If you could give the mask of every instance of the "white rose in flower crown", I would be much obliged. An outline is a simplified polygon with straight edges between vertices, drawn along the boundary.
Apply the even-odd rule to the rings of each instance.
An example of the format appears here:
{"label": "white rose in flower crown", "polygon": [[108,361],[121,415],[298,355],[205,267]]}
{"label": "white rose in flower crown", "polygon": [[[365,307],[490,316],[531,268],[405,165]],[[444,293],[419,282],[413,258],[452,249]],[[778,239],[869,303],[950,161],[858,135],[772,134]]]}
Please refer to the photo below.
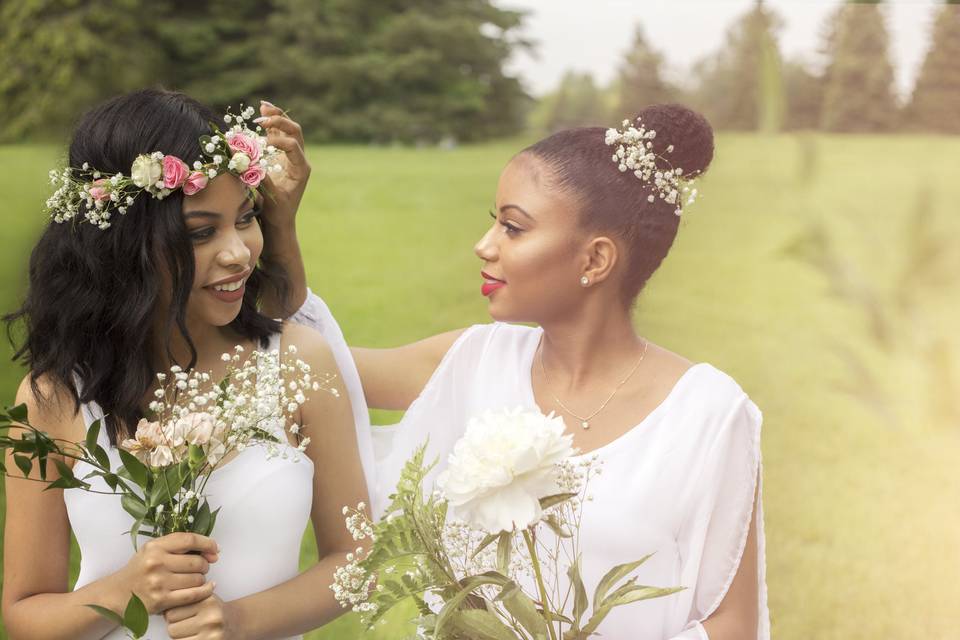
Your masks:
{"label": "white rose in flower crown", "polygon": [[235,171],[243,173],[249,168],[251,160],[247,154],[242,152],[235,152],[231,158],[230,164]]}
{"label": "white rose in flower crown", "polygon": [[143,188],[153,185],[161,179],[162,175],[162,166],[161,162],[147,155],[139,155],[133,162],[131,170],[131,179],[136,186]]}
{"label": "white rose in flower crown", "polygon": [[470,420],[465,434],[455,445],[447,468],[438,479],[438,484],[457,516],[490,533],[526,528],[543,517],[539,499],[562,492],[557,483],[557,463],[573,454],[572,435],[564,435],[565,427],[562,418],[520,408],[511,411],[487,412]]}

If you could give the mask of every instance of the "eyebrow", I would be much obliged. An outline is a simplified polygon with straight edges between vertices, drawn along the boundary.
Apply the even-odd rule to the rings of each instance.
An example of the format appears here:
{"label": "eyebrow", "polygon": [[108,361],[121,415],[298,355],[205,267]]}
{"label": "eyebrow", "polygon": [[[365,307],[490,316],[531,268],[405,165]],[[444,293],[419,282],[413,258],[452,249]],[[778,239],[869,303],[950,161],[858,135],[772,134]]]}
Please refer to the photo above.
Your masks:
{"label": "eyebrow", "polygon": [[[193,210],[184,212],[184,218],[188,219],[197,218],[208,218],[219,219],[222,215],[217,212],[202,210]],[[244,210],[244,206],[251,200],[245,199],[238,208],[238,212],[242,212]],[[255,200],[253,208],[256,209],[257,205]]]}
{"label": "eyebrow", "polygon": [[525,211],[524,209],[517,205],[511,204],[507,204],[500,207],[500,212],[504,212],[509,209],[514,209],[516,210],[525,216],[531,221],[535,221],[532,215]]}

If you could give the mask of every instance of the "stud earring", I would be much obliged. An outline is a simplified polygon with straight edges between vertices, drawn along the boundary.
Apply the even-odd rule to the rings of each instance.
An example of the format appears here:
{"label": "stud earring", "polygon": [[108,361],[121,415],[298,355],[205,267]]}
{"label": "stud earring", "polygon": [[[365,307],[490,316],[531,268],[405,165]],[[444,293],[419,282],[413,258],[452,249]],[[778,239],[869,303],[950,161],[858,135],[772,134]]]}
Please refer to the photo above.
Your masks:
{"label": "stud earring", "polygon": [[582,286],[588,286],[590,281],[589,282],[589,278],[585,275],[581,277],[580,282]]}

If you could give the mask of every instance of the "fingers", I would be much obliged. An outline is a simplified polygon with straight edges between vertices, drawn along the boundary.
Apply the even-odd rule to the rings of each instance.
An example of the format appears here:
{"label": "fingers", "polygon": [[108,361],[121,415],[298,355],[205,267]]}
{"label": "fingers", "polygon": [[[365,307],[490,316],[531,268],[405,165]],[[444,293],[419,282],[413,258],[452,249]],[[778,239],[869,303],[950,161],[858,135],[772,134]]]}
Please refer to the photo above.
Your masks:
{"label": "fingers", "polygon": [[306,165],[306,159],[301,144],[291,137],[282,134],[270,133],[267,137],[267,143],[276,147],[284,151],[290,163],[300,166]]}
{"label": "fingers", "polygon": [[277,130],[293,138],[302,146],[304,145],[304,140],[301,126],[297,123],[284,116],[276,115],[271,116],[262,116],[253,121],[262,127],[267,130],[268,134],[276,132],[270,130]]}
{"label": "fingers", "polygon": [[170,573],[166,580],[167,589],[174,590],[192,588],[202,586],[206,581],[205,575],[198,573],[178,573]]}
{"label": "fingers", "polygon": [[171,554],[165,558],[164,563],[165,567],[172,573],[189,574],[206,574],[209,570],[209,562],[201,556],[189,554]]}
{"label": "fingers", "polygon": [[158,538],[154,543],[169,553],[183,554],[192,551],[199,551],[206,556],[214,556],[218,554],[219,549],[217,543],[211,538],[194,533],[178,532]]}
{"label": "fingers", "polygon": [[184,606],[170,608],[163,612],[165,620],[169,625],[195,616],[201,609],[203,605],[203,601]]}
{"label": "fingers", "polygon": [[204,584],[198,587],[174,590],[169,593],[167,598],[166,609],[183,607],[201,602],[210,597],[213,593],[216,585],[215,580]]}

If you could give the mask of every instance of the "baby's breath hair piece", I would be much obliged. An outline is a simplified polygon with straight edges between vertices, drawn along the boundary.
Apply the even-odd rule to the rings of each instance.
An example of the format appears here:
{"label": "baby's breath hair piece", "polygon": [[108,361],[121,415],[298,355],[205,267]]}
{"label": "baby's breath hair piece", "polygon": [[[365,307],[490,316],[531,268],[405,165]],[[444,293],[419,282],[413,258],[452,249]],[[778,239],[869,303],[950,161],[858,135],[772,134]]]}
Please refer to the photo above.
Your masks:
{"label": "baby's breath hair piece", "polygon": [[[618,146],[612,158],[621,172],[631,171],[637,178],[649,184],[655,193],[648,195],[647,202],[654,203],[657,197],[675,206],[674,212],[678,217],[682,212],[682,206],[692,204],[697,197],[698,191],[693,187],[694,179],[684,178],[682,167],[674,167],[667,157],[657,154],[653,149],[653,140],[657,135],[655,130],[645,128],[638,117],[634,126],[628,119],[622,122],[623,130],[611,128],[606,131],[605,142],[608,146]],[[657,163],[659,159],[671,167],[665,170],[658,168]],[[666,154],[671,154],[675,149],[671,143],[665,150]],[[681,202],[686,197],[686,203]]]}
{"label": "baby's breath hair piece", "polygon": [[181,158],[158,151],[140,155],[133,161],[129,177],[121,173],[106,175],[84,162],[80,168],[69,167],[50,171],[50,180],[56,191],[46,202],[46,210],[56,223],[65,223],[81,215],[85,220],[103,230],[109,228],[114,213],[123,215],[142,192],[160,201],[178,188],[188,195],[192,195],[205,188],[209,182],[224,171],[236,176],[252,190],[257,189],[268,173],[277,173],[282,169],[278,161],[281,152],[268,142],[260,126],[251,129],[246,122],[255,115],[254,107],[241,105],[241,112],[235,115],[228,110],[223,122],[232,125],[225,133],[214,123],[209,123],[214,134],[201,136],[199,140],[203,161],[195,161],[191,169]]}

